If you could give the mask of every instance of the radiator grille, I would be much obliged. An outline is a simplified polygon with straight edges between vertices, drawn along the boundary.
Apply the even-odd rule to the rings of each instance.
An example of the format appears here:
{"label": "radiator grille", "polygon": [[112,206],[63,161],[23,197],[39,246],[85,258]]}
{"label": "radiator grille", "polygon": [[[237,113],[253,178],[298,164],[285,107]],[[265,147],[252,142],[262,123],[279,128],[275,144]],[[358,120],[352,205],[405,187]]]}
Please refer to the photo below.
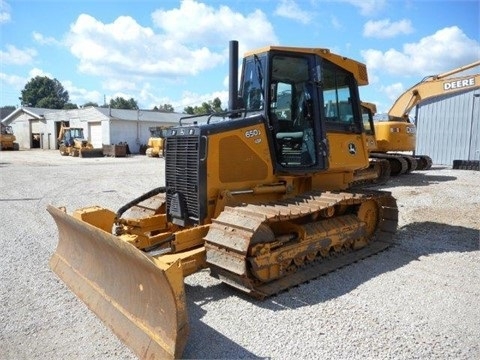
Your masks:
{"label": "radiator grille", "polygon": [[198,222],[200,218],[199,183],[199,151],[200,145],[199,136],[174,136],[167,138],[166,142],[165,161],[165,167],[167,194],[167,213],[171,203],[172,198],[175,193],[181,193],[187,213],[187,218],[193,222]]}

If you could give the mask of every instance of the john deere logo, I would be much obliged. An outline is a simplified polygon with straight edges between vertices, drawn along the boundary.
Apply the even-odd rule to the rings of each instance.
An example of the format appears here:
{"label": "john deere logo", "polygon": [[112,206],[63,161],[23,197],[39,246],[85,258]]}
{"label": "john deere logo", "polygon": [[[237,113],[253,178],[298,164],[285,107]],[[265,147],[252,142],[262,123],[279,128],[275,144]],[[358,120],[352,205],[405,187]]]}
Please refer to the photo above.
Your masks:
{"label": "john deere logo", "polygon": [[355,155],[356,153],[356,148],[355,144],[351,143],[349,143],[348,146],[348,150],[351,155]]}

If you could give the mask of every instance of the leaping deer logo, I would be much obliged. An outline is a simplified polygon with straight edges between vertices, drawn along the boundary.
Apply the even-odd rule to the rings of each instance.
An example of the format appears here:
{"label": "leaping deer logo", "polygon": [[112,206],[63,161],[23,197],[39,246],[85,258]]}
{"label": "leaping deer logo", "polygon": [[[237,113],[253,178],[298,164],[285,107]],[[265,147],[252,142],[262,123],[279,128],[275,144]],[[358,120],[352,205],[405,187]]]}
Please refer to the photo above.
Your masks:
{"label": "leaping deer logo", "polygon": [[351,155],[355,155],[357,150],[356,151],[356,147],[354,143],[349,143],[348,146],[348,150]]}

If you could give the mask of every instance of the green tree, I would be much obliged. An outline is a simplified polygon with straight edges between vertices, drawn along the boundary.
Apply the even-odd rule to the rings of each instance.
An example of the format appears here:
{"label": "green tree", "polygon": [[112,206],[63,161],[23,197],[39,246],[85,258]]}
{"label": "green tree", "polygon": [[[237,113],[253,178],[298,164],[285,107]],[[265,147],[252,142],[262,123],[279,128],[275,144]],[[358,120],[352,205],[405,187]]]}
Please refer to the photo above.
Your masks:
{"label": "green tree", "polygon": [[76,104],[70,103],[66,103],[63,108],[64,109],[68,110],[69,109],[78,109],[78,105]]}
{"label": "green tree", "polygon": [[97,107],[99,106],[98,103],[92,102],[88,102],[84,104],[83,107],[87,107],[91,106],[93,107]]}
{"label": "green tree", "polygon": [[0,107],[0,120],[2,120],[12,113],[12,112],[16,110],[16,107],[12,105],[6,105],[8,106],[4,106]]}
{"label": "green tree", "polygon": [[111,108],[120,109],[128,109],[139,110],[138,105],[136,101],[132,98],[131,97],[128,101],[122,97],[116,97],[115,99],[111,99],[110,102],[110,106]]}
{"label": "green tree", "polygon": [[45,76],[37,76],[29,81],[21,92],[21,96],[19,99],[21,102],[22,106],[28,106],[52,109],[63,109],[66,104],[69,103],[69,96],[68,92],[57,79],[51,79]]}
{"label": "green tree", "polygon": [[155,106],[154,110],[157,110],[163,112],[174,112],[174,107],[170,104],[162,104],[164,105],[160,105],[158,108]]}
{"label": "green tree", "polygon": [[10,111],[12,112],[16,110],[16,106],[12,105],[8,105],[0,107],[1,110],[6,111]]}
{"label": "green tree", "polygon": [[194,108],[192,106],[188,106],[184,108],[183,112],[186,114],[188,114],[193,115],[194,113]]}
{"label": "green tree", "polygon": [[218,97],[214,99],[207,102],[203,102],[201,106],[196,106],[194,107],[188,106],[184,108],[184,113],[193,115],[210,114],[218,112],[222,112],[226,110],[223,110],[221,105],[221,101]]}

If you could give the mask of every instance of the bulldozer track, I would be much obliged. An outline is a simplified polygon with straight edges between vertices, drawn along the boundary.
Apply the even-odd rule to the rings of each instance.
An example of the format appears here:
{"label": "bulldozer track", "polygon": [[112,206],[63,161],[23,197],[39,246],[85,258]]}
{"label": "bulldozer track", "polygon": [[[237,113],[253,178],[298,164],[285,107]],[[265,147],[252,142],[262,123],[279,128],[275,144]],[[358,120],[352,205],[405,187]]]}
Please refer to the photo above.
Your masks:
{"label": "bulldozer track", "polygon": [[[249,205],[238,207],[226,207],[217,219],[213,219],[210,230],[205,239],[207,258],[213,276],[217,277],[226,283],[242,290],[257,298],[264,298],[281,292],[382,251],[391,245],[392,237],[396,230],[398,221],[398,211],[395,200],[388,192],[364,190],[353,193],[341,192],[314,192],[281,201],[273,204],[255,205]],[[368,245],[355,251],[351,243],[325,255],[319,254],[297,264],[292,263],[287,270],[284,275],[272,281],[262,282],[252,277],[250,273],[251,260],[250,247],[258,238],[264,236],[265,225],[271,225],[275,223],[294,220],[319,213],[335,206],[354,207],[370,200],[374,200],[378,205],[380,215],[376,229],[369,241]],[[339,228],[345,225],[346,220],[358,223],[358,219],[334,219],[329,220],[328,226]],[[311,222],[308,226],[319,227],[319,222]]]}

